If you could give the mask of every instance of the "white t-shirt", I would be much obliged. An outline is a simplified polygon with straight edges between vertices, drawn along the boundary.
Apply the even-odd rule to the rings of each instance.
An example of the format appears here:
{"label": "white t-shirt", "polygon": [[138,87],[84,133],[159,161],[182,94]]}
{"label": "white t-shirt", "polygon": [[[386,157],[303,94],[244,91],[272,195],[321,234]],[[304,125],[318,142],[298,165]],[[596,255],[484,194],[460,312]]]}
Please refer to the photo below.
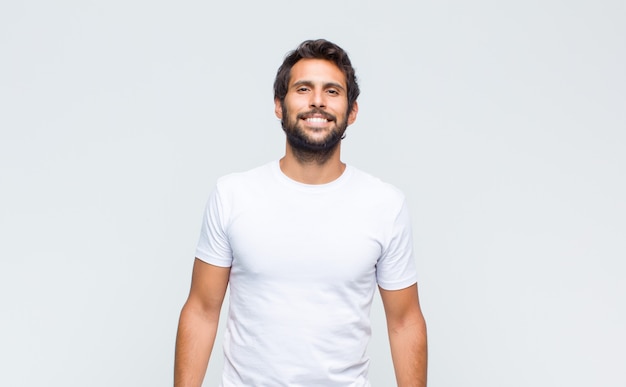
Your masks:
{"label": "white t-shirt", "polygon": [[370,338],[370,308],[377,284],[387,290],[403,289],[417,282],[409,215],[404,196],[398,189],[351,166],[336,180],[328,184],[308,185],[293,181],[282,173],[277,160],[247,172],[231,174],[220,178],[208,201],[196,254],[199,259],[214,265],[231,268],[229,284],[229,310],[223,347],[225,357],[222,387],[263,386],[295,386],[310,387],[369,386],[366,348]]}

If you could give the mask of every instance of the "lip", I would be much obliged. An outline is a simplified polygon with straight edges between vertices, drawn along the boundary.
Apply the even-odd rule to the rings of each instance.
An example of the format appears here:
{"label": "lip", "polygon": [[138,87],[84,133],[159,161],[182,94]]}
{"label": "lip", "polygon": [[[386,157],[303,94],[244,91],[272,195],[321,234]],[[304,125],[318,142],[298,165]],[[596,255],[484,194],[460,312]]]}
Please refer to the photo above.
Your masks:
{"label": "lip", "polygon": [[326,112],[314,111],[309,112],[298,114],[298,118],[307,122],[308,123],[316,123],[321,124],[335,121],[337,119],[332,115]]}
{"label": "lip", "polygon": [[304,120],[309,123],[326,123],[330,122],[327,118],[323,117],[308,117],[304,118]]}
{"label": "lip", "polygon": [[314,129],[321,129],[328,128],[332,122],[322,117],[311,117],[309,118],[302,119],[303,124],[307,127]]}

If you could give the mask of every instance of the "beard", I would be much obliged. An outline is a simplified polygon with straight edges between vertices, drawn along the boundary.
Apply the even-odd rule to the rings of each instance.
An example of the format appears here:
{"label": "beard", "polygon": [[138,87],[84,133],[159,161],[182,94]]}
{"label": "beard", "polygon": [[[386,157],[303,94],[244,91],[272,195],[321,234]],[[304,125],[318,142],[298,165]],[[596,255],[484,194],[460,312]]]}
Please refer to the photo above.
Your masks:
{"label": "beard", "polygon": [[[286,135],[287,141],[291,147],[297,159],[303,163],[309,163],[314,162],[318,164],[324,164],[337,150],[342,139],[345,138],[345,132],[347,128],[347,114],[344,122],[337,122],[336,117],[320,109],[313,109],[308,112],[298,114],[295,119],[290,121],[288,112],[284,103],[282,104],[283,116],[281,122],[283,130]],[[323,138],[316,139],[311,137],[301,125],[302,118],[312,114],[323,115],[326,119],[335,124]]]}

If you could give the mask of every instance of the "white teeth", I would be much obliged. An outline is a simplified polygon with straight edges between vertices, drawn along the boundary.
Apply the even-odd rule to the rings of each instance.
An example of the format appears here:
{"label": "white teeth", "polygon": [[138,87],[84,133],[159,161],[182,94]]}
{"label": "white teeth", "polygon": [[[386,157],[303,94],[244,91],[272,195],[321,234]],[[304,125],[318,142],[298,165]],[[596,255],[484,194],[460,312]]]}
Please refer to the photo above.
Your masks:
{"label": "white teeth", "polygon": [[306,121],[314,123],[320,123],[327,122],[327,119],[323,118],[314,117],[312,118],[307,118]]}

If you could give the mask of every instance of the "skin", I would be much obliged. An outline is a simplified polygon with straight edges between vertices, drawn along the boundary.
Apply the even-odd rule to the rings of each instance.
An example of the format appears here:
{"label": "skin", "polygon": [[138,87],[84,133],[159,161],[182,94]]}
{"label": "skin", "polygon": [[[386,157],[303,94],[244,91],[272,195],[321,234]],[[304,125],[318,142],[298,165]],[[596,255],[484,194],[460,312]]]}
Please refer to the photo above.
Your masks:
{"label": "skin", "polygon": [[[290,81],[284,103],[275,100],[275,115],[288,124],[286,130],[298,130],[300,135],[313,145],[324,144],[333,131],[342,131],[357,120],[358,106],[356,102],[351,112],[347,112],[346,80],[344,75],[338,67],[331,62],[319,59],[302,59],[292,67]],[[220,312],[229,279],[230,269],[208,264],[196,258],[193,270],[190,294],[181,312],[176,342],[174,387],[201,387],[215,339]],[[399,387],[426,387],[427,353],[426,324],[420,308],[417,284],[404,289],[391,291],[379,288],[384,307],[396,380]],[[341,176],[347,166],[340,160],[340,142],[323,158],[314,157],[314,152],[293,148],[287,140],[285,155],[280,161],[280,169],[291,179],[307,184],[322,184],[331,182]]]}
{"label": "skin", "polygon": [[387,327],[396,379],[398,387],[426,387],[427,383],[427,332],[425,320],[420,308],[417,283],[405,289],[390,291],[379,288],[386,316]]}
{"label": "skin", "polygon": [[186,302],[183,307],[181,312],[176,340],[174,375],[174,387],[200,387],[204,378],[215,339],[222,305],[229,280],[230,268],[224,268],[208,264],[196,258],[194,263],[190,293]]}

